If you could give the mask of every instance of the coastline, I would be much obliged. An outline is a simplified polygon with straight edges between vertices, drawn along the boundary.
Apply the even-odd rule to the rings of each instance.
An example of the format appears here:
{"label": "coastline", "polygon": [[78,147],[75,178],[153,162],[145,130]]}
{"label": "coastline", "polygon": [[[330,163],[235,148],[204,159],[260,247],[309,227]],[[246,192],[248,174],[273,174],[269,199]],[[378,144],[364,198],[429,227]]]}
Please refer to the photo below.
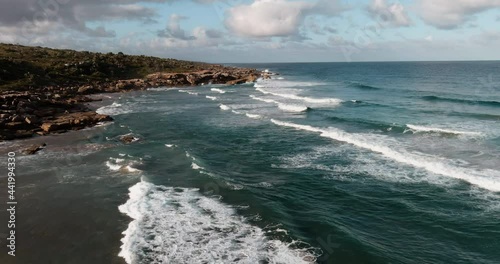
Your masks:
{"label": "coastline", "polygon": [[233,85],[256,81],[261,75],[256,69],[232,68],[220,66],[213,66],[205,70],[186,73],[167,73],[161,72],[150,74],[142,79],[132,79],[94,83],[78,86],[69,87],[49,86],[33,91],[18,92],[14,91],[6,91],[0,92],[0,141],[5,141],[30,138],[36,135],[43,136],[68,132],[94,126],[101,123],[112,121],[112,117],[96,113],[88,104],[94,102],[103,100],[92,95],[146,90],[152,88],[198,86],[209,84],[216,84]]}

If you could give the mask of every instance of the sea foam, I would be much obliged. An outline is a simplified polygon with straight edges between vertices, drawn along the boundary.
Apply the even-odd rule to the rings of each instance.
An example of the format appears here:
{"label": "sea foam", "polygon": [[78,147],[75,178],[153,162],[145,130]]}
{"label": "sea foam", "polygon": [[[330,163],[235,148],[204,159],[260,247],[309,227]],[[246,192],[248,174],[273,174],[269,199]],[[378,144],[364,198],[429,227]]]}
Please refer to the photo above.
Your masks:
{"label": "sea foam", "polygon": [[322,136],[338,141],[345,142],[370,151],[381,154],[385,157],[401,163],[426,170],[433,173],[457,179],[460,179],[483,188],[496,192],[500,192],[500,181],[497,176],[500,175],[500,171],[489,169],[475,169],[460,167],[453,165],[451,161],[440,157],[431,157],[422,153],[410,152],[403,150],[396,150],[384,145],[384,142],[375,142],[362,134],[356,134],[348,133],[338,129],[334,128],[323,129],[307,125],[303,125],[287,122],[280,121],[273,119],[270,121],[277,125],[307,131],[318,133]]}
{"label": "sea foam", "polygon": [[217,92],[221,94],[225,94],[226,92],[223,90],[216,88],[212,88],[211,91]]}
{"label": "sea foam", "polygon": [[129,189],[129,200],[118,208],[120,212],[129,216],[132,220],[123,234],[121,249],[119,256],[123,257],[127,263],[290,263],[315,263],[316,256],[310,249],[296,248],[298,241],[288,244],[278,240],[273,240],[266,237],[265,231],[258,227],[249,224],[244,217],[238,216],[235,209],[222,203],[218,200],[201,195],[197,189],[177,188],[158,186],[147,182],[141,181]]}
{"label": "sea foam", "polygon": [[341,99],[335,98],[315,98],[300,96],[293,94],[286,94],[273,92],[266,90],[262,88],[256,88],[256,90],[264,94],[268,94],[288,99],[296,100],[300,100],[308,103],[323,104],[328,104],[334,106],[340,105],[343,101]]}
{"label": "sea foam", "polygon": [[123,114],[128,112],[127,110],[123,108],[123,105],[116,102],[114,102],[110,105],[101,107],[96,110],[96,111],[98,114],[111,115],[116,115]]}
{"label": "sea foam", "polygon": [[306,106],[301,105],[285,104],[272,99],[268,99],[262,98],[252,95],[250,95],[251,98],[255,100],[264,102],[268,103],[272,103],[277,104],[280,109],[285,111],[292,112],[304,112],[310,109]]}
{"label": "sea foam", "polygon": [[231,108],[229,106],[222,104],[218,107],[221,107],[219,108],[225,111],[231,110]]}
{"label": "sea foam", "polygon": [[406,126],[414,133],[437,133],[441,134],[458,135],[476,136],[480,136],[483,134],[479,132],[462,131],[459,131],[450,129],[446,129],[433,127],[420,126],[408,124]]}

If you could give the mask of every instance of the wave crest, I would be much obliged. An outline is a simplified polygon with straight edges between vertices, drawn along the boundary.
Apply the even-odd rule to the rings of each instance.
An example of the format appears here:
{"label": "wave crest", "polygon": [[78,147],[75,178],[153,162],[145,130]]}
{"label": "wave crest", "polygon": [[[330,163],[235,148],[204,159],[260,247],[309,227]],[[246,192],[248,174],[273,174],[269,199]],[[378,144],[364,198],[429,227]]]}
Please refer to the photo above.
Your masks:
{"label": "wave crest", "polygon": [[483,133],[475,132],[463,131],[459,131],[448,129],[437,128],[433,127],[419,126],[415,125],[407,124],[408,129],[414,133],[434,133],[452,135],[458,135],[477,136],[481,136],[482,134]]}
{"label": "wave crest", "polygon": [[272,119],[271,122],[277,125],[307,131],[318,133],[322,136],[338,141],[348,143],[360,148],[368,150],[382,155],[397,162],[426,170],[432,173],[466,181],[482,188],[496,192],[500,192],[500,182],[497,176],[500,175],[500,172],[492,169],[480,169],[466,168],[453,165],[449,160],[438,157],[430,157],[421,153],[408,152],[404,150],[396,150],[384,145],[384,142],[377,142],[362,134],[351,134],[335,128],[331,128],[325,129],[314,127],[307,125],[301,125]]}

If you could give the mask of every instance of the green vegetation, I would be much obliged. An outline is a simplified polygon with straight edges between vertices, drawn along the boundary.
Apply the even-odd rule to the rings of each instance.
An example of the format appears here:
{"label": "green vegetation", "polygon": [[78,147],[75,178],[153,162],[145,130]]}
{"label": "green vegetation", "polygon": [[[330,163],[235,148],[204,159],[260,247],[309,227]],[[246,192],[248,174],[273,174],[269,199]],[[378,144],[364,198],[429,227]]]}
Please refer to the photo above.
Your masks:
{"label": "green vegetation", "polygon": [[84,51],[62,50],[39,47],[31,47],[0,43],[0,90],[27,90],[50,85],[62,86],[69,85],[79,85],[97,82],[123,79],[142,78],[148,74],[159,72],[188,72],[197,71],[208,67],[205,63],[183,61],[172,59],[165,59],[153,57],[124,55],[120,52],[116,54],[110,53],[96,53]]}

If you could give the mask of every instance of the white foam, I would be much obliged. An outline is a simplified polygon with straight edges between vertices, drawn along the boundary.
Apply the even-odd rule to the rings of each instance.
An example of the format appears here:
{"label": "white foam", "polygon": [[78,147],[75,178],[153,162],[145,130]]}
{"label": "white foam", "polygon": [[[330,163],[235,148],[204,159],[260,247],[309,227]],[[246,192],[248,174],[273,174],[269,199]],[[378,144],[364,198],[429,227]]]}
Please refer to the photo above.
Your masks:
{"label": "white foam", "polygon": [[196,170],[200,170],[205,169],[194,162],[192,162],[192,166],[191,164],[192,169]]}
{"label": "white foam", "polygon": [[414,133],[434,133],[447,134],[458,135],[477,136],[481,136],[482,134],[483,133],[475,132],[463,131],[459,131],[448,129],[447,129],[432,127],[421,126],[408,124],[406,126]]}
{"label": "white foam", "polygon": [[280,109],[285,111],[292,112],[304,112],[308,110],[309,109],[307,106],[299,105],[286,104],[279,102],[275,100],[262,98],[252,95],[250,95],[251,98],[255,100],[264,102],[268,103],[272,103],[277,104]]}
{"label": "white foam", "polygon": [[234,110],[231,111],[235,114],[243,114],[241,112]]}
{"label": "white foam", "polygon": [[278,79],[270,79],[262,80],[264,79],[259,79],[257,85],[253,86],[256,88],[278,88],[297,87],[309,87],[314,86],[325,85],[325,83],[313,82],[288,81],[287,81],[283,79],[279,79],[280,77],[276,78]]}
{"label": "white foam", "polygon": [[310,103],[323,104],[327,104],[335,106],[342,104],[342,100],[335,98],[315,98],[300,96],[293,94],[286,94],[271,92],[267,90],[263,89],[263,87],[255,89],[259,91],[264,94],[268,94],[288,99],[297,100],[299,100]]}
{"label": "white foam", "polygon": [[245,115],[250,118],[253,119],[260,119],[261,117],[260,115],[247,113]]}
{"label": "white foam", "polygon": [[[131,161],[127,162],[124,158],[114,158],[110,157],[108,161],[106,162],[106,166],[112,171],[118,171],[126,173],[132,173],[141,172],[141,170],[134,168],[133,165],[138,163],[135,161]],[[127,155],[123,154],[119,154],[120,157],[123,157],[128,156]],[[129,154],[128,157],[130,158],[131,157]]]}
{"label": "white foam", "polygon": [[176,145],[170,144],[166,144],[164,145],[168,148],[171,148],[175,146]]}
{"label": "white foam", "polygon": [[218,107],[221,107],[219,108],[225,111],[231,110],[231,108],[230,107],[223,104],[222,104]]}
{"label": "white foam", "polygon": [[304,112],[308,110],[308,107],[299,105],[295,105],[285,104],[279,103],[278,106],[281,109],[285,111],[294,112]]}
{"label": "white foam", "polygon": [[106,115],[114,115],[123,114],[128,112],[127,110],[123,108],[123,105],[116,102],[114,102],[110,105],[101,107],[96,110],[96,113]]}
{"label": "white foam", "polygon": [[111,125],[113,122],[98,122],[96,126],[95,124],[95,127],[103,127]]}
{"label": "white foam", "polygon": [[127,172],[134,173],[141,172],[141,170],[131,167],[133,166],[128,165],[126,167],[125,165],[122,169]]}
{"label": "white foam", "polygon": [[217,97],[211,96],[206,96],[206,98],[211,100],[214,101],[218,99]]}
{"label": "white foam", "polygon": [[212,88],[211,91],[217,92],[221,94],[225,94],[226,92],[220,89],[216,88]]}
{"label": "white foam", "polygon": [[120,256],[128,263],[252,263],[313,263],[317,258],[307,249],[291,249],[297,242],[286,244],[278,240],[272,240],[266,237],[264,232],[261,228],[248,224],[245,218],[237,215],[235,209],[223,204],[219,200],[206,197],[200,194],[197,189],[175,188],[154,185],[145,181],[141,181],[129,189],[129,200],[119,207],[119,211],[129,216],[132,220],[123,234]]}
{"label": "white foam", "polygon": [[126,160],[123,159],[117,158],[110,158],[110,160],[112,160],[116,163],[122,163]]}
{"label": "white foam", "polygon": [[177,88],[167,87],[161,87],[157,88],[149,88],[146,90],[151,91],[164,91],[177,90]]}
{"label": "white foam", "polygon": [[264,102],[269,103],[274,103],[279,104],[279,102],[275,101],[276,100],[262,98],[252,95],[250,95],[251,98],[255,100]]}
{"label": "white foam", "polygon": [[107,160],[106,165],[111,171],[119,171],[122,167],[122,165],[116,164],[109,161],[108,162]]}
{"label": "white foam", "polygon": [[497,192],[500,192],[500,180],[498,177],[500,171],[489,169],[477,169],[455,166],[452,161],[439,157],[432,156],[421,153],[413,152],[408,152],[404,150],[396,150],[384,145],[384,142],[380,140],[377,142],[367,135],[361,134],[351,134],[335,128],[331,128],[325,129],[314,127],[307,125],[301,125],[272,119],[271,121],[276,125],[298,129],[312,132],[319,133],[324,137],[351,144],[364,149],[381,154],[385,157],[404,164],[410,165],[414,167],[424,169],[433,173],[466,181],[482,188]]}

